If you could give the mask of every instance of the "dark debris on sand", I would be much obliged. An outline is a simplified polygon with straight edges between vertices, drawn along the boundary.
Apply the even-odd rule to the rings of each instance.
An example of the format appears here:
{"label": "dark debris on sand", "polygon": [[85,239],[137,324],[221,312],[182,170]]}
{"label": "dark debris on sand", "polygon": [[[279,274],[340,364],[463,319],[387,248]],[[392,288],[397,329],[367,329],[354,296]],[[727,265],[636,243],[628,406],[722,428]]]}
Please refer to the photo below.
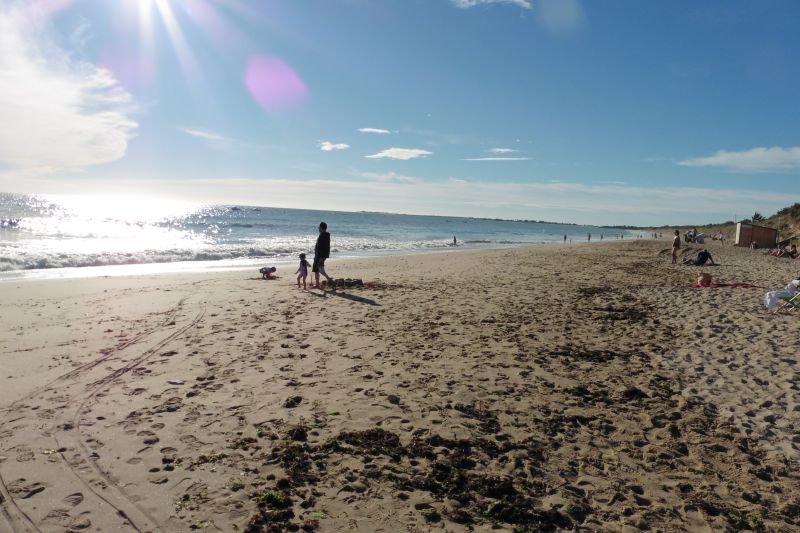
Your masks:
{"label": "dark debris on sand", "polygon": [[[430,524],[446,519],[461,524],[488,522],[510,524],[520,531],[553,531],[573,528],[590,510],[587,503],[578,497],[568,510],[539,510],[541,499],[552,489],[543,480],[541,467],[545,460],[546,443],[536,439],[529,439],[522,442],[502,441],[478,436],[468,439],[448,439],[434,434],[426,436],[417,433],[406,446],[397,434],[379,427],[361,431],[343,432],[319,445],[295,440],[297,427],[286,429],[283,438],[275,443],[271,453],[264,458],[269,462],[280,464],[287,476],[276,482],[274,487],[252,494],[250,498],[258,504],[258,511],[251,519],[245,532],[252,533],[314,530],[318,524],[313,521],[297,519],[295,502],[326,475],[328,462],[337,457],[348,456],[359,458],[365,463],[364,481],[386,483],[398,491],[423,491],[439,499],[446,498],[456,503],[457,507],[438,509],[426,504],[418,507],[423,519]],[[496,463],[504,464],[511,462],[515,465],[513,475],[486,475],[485,469]],[[460,405],[459,410],[470,416],[495,418],[479,406]],[[305,510],[315,503],[313,497],[298,503]],[[417,465],[417,475],[409,475],[406,470],[410,464]],[[340,490],[358,492],[354,484],[348,484]]]}

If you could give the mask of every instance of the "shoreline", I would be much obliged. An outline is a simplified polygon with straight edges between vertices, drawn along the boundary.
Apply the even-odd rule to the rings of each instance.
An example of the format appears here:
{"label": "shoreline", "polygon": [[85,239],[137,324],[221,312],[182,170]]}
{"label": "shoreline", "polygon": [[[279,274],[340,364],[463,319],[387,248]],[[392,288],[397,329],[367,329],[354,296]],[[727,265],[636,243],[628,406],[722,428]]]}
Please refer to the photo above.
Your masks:
{"label": "shoreline", "polygon": [[[800,502],[799,447],[794,429],[799,423],[797,344],[776,341],[774,331],[796,331],[797,314],[773,314],[762,307],[763,289],[695,289],[687,286],[698,268],[669,264],[664,242],[631,239],[600,246],[535,247],[330,260],[332,276],[360,278],[372,286],[335,293],[296,290],[292,274],[266,283],[255,270],[36,281],[3,285],[1,314],[0,437],[0,527],[23,532],[30,522],[44,532],[70,529],[179,531],[290,526],[322,531],[428,530],[442,527],[450,531],[573,530],[720,530],[747,525],[753,529],[784,530],[800,527],[794,505]],[[713,246],[715,280],[781,288],[800,264],[730,247]]]}
{"label": "shoreline", "polygon": [[[200,273],[233,272],[246,270],[266,265],[291,266],[297,262],[297,258],[279,257],[271,258],[260,258],[190,261],[180,261],[156,263],[138,263],[113,265],[43,268],[14,270],[0,272],[0,284],[11,281],[63,279],[80,279],[104,277],[130,277],[154,275],[178,275]],[[460,244],[454,248],[450,245],[438,248],[399,250],[390,250],[359,254],[333,256],[332,261],[345,261],[374,258],[399,257],[458,252],[485,252],[499,250],[520,249],[557,246],[575,246],[618,242],[618,240],[609,240],[594,243],[583,241],[572,243],[564,243],[560,241],[501,245],[486,247],[479,247]],[[633,238],[629,240],[640,240]]]}

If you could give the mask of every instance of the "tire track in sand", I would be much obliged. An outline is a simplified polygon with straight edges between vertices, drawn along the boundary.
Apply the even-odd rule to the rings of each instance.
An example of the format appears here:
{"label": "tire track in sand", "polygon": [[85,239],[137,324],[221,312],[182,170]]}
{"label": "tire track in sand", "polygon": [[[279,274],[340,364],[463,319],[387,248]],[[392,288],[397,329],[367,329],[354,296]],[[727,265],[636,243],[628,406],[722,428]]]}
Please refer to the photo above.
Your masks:
{"label": "tire track in sand", "polygon": [[[121,367],[98,379],[90,372],[102,363],[118,358],[122,359],[126,350],[163,330],[167,326],[173,325],[187,298],[183,298],[168,311],[167,319],[152,328],[145,330],[96,359],[58,377],[10,405],[3,420],[2,428],[8,428],[10,422],[38,417],[53,420],[39,434],[33,433],[33,427],[23,434],[12,447],[5,443],[15,437],[14,428],[0,431],[0,440],[4,445],[1,449],[17,451],[17,462],[23,462],[35,458],[29,443],[41,447],[42,437],[51,438],[55,446],[49,462],[57,461],[66,467],[89,492],[114,510],[116,515],[124,521],[119,523],[136,531],[163,531],[158,523],[128,495],[112,478],[97,465],[81,433],[81,413],[87,410],[101,392],[109,388],[115,381],[159,352],[165,345],[179,337],[202,320],[205,313],[204,307],[188,322],[128,361]],[[0,462],[0,514],[14,533],[43,532],[42,526],[49,530],[56,523],[44,525],[33,518],[22,508],[10,485],[26,481],[22,477],[9,483]],[[64,393],[57,385],[70,383],[83,391],[75,395],[58,397],[56,401],[44,399],[43,393]],[[39,410],[39,405],[26,405],[36,399],[42,400],[45,405],[66,411],[63,416],[54,416],[51,409]],[[44,518],[64,518],[65,510],[54,509]],[[71,458],[66,455],[71,450],[75,453]],[[67,408],[77,403],[74,411]],[[36,412],[22,414],[25,409]],[[68,525],[60,521],[61,528]],[[63,476],[64,468],[58,471]],[[23,494],[21,499],[29,497]]]}

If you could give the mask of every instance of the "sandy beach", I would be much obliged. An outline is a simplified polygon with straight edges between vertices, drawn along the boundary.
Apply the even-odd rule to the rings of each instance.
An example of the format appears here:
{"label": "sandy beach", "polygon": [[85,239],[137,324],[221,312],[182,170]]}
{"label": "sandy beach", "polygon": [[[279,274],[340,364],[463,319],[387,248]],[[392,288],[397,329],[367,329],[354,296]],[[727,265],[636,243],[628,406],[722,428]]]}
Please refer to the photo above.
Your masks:
{"label": "sandy beach", "polygon": [[2,532],[123,531],[153,532],[248,531],[800,531],[800,343],[800,313],[776,314],[763,308],[764,292],[781,288],[800,272],[800,261],[781,260],[748,250],[708,245],[720,267],[705,268],[719,282],[747,282],[764,288],[689,288],[698,267],[669,265],[667,240],[625,242],[329,261],[328,270],[336,277],[361,278],[373,286],[333,292],[297,290],[292,269],[282,269],[276,281],[263,281],[257,271],[69,280],[4,282],[0,287],[0,492]]}

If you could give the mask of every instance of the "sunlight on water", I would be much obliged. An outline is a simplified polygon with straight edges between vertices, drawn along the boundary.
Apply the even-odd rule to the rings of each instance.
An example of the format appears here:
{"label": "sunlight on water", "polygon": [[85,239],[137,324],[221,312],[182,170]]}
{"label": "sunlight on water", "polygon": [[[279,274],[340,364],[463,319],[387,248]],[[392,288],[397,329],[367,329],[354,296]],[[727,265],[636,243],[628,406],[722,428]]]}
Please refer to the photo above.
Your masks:
{"label": "sunlight on water", "polygon": [[134,195],[61,195],[34,197],[15,196],[15,203],[7,201],[2,210],[20,219],[16,231],[5,231],[2,236],[2,249],[0,270],[12,270],[18,268],[45,268],[96,265],[141,263],[173,260],[171,251],[180,250],[189,253],[205,246],[209,240],[206,234],[185,229],[183,221],[187,215],[196,212],[202,207],[196,204]]}
{"label": "sunlight on water", "polygon": [[197,210],[202,206],[198,204],[146,196],[128,195],[62,195],[58,196],[45,196],[44,198],[58,204],[70,215],[87,217],[96,220],[113,220],[130,223],[145,222],[154,222],[164,219],[181,217]]}
{"label": "sunlight on water", "polygon": [[[18,277],[22,271],[65,270],[80,267],[96,267],[79,275],[107,275],[108,267],[127,265],[120,272],[135,273],[202,268],[211,268],[209,262],[217,263],[213,268],[236,268],[257,263],[294,261],[301,252],[313,255],[319,221],[326,220],[332,233],[332,251],[335,257],[442,250],[452,247],[454,235],[458,235],[459,248],[486,248],[562,242],[564,235],[584,240],[588,232],[610,235],[619,230],[508,221],[366,213],[327,212],[247,206],[213,206],[138,195],[80,195],[38,196],[0,193],[0,218],[6,222],[0,226],[0,274],[0,278]],[[80,274],[66,271],[61,274],[72,277]]]}
{"label": "sunlight on water", "polygon": [[[183,229],[178,221],[183,217],[197,210],[199,205],[149,197],[97,195],[93,196],[57,196],[45,198],[60,206],[60,212],[52,219],[31,220],[28,227],[39,234],[51,233],[56,237],[47,241],[46,247],[53,251],[89,254],[134,252],[138,250],[165,250],[179,247],[188,248],[199,248],[205,240],[202,235],[196,235]],[[48,228],[40,227],[46,224],[57,226]]]}

